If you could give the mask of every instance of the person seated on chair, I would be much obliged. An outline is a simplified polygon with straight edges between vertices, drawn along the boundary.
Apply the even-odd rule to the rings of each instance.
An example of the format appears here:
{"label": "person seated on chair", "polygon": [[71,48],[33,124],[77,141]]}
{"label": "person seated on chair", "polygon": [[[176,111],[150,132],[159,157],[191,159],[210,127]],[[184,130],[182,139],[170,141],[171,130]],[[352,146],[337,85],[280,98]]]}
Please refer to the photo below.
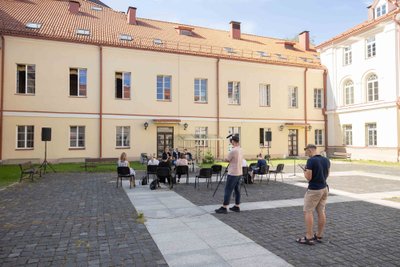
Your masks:
{"label": "person seated on chair", "polygon": [[256,174],[258,174],[262,166],[266,166],[267,164],[265,158],[264,160],[261,153],[257,155],[257,163],[256,167],[252,170],[252,182],[254,182],[255,173]]}
{"label": "person seated on chair", "polygon": [[176,165],[176,162],[179,158],[179,153],[178,148],[175,148],[175,150],[172,150],[172,165]]}
{"label": "person seated on chair", "polygon": [[248,163],[247,163],[246,159],[243,158],[242,163],[242,167],[248,167]]}
{"label": "person seated on chair", "polygon": [[[170,171],[171,173],[171,164],[169,160],[168,161],[168,156],[164,155],[163,155],[162,159],[158,166],[159,167],[167,167]],[[165,184],[166,182],[165,178],[167,177],[159,177],[158,176],[159,181]],[[170,174],[168,178],[167,176],[168,182],[169,182],[171,177]]]}
{"label": "person seated on chair", "polygon": [[[124,151],[120,156],[120,158],[117,163],[117,166],[120,167],[130,167],[129,161],[127,161],[127,155]],[[133,168],[130,168],[130,175],[134,176],[131,178],[133,178],[134,186],[135,188],[135,176],[136,174]]]}
{"label": "person seated on chair", "polygon": [[[188,160],[186,158],[184,153],[182,153],[181,152],[180,157],[176,162],[176,166],[188,166]],[[180,181],[181,175],[182,174],[178,173],[178,184]]]}
{"label": "person seated on chair", "polygon": [[154,154],[150,157],[152,158],[148,161],[148,165],[159,165],[159,160],[156,159]]}

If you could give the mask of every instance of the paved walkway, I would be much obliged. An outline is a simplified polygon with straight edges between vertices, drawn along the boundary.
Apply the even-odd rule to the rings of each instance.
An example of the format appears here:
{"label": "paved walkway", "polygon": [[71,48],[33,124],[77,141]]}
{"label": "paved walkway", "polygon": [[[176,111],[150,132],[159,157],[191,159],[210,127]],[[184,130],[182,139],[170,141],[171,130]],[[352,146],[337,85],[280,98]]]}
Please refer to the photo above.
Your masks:
{"label": "paved walkway", "polygon": [[[214,214],[213,209],[219,207],[223,192],[223,185],[212,198],[215,187],[209,190],[203,183],[197,191],[192,185],[180,184],[172,190],[165,189],[150,191],[147,185],[130,189],[126,180],[123,184],[123,189],[115,187],[115,174],[50,174],[34,183],[27,182],[0,191],[0,266],[397,266],[400,261],[400,203],[387,200],[392,197],[400,197],[400,168],[380,168],[350,164],[334,164],[329,181],[331,192],[327,209],[328,217],[327,228],[323,243],[311,247],[297,244],[294,239],[305,234],[302,216],[303,196],[306,184],[304,178],[292,175],[290,166],[283,182],[275,182],[247,185],[248,196],[242,191],[242,213]],[[138,213],[144,213],[145,223],[139,218]]]}

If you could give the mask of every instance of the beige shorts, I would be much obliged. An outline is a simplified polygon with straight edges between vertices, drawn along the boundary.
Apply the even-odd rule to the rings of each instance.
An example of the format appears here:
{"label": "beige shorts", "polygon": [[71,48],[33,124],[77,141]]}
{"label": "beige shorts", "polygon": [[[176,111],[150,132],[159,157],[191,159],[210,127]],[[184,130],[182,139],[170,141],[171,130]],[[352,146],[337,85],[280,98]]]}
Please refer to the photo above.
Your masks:
{"label": "beige shorts", "polygon": [[324,211],[325,209],[327,199],[328,195],[328,189],[326,186],[324,189],[318,190],[310,190],[308,189],[304,197],[304,206],[303,211],[308,212],[312,212],[316,209],[319,212]]}

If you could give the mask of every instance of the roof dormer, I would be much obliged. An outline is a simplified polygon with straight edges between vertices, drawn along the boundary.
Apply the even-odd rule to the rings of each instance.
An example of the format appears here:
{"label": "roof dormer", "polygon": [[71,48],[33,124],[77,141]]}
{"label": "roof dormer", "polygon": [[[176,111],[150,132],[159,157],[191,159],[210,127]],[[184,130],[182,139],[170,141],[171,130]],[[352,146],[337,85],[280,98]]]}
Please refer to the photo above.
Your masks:
{"label": "roof dormer", "polygon": [[375,0],[371,5],[367,7],[368,9],[368,20],[373,20],[385,15],[390,12],[396,9],[399,9],[399,0]]}
{"label": "roof dormer", "polygon": [[290,41],[284,40],[286,41],[277,41],[276,44],[283,44],[286,49],[293,49],[295,44],[296,44],[296,42]]}
{"label": "roof dormer", "polygon": [[192,27],[181,25],[176,26],[175,28],[180,35],[192,36],[193,34],[194,28]]}

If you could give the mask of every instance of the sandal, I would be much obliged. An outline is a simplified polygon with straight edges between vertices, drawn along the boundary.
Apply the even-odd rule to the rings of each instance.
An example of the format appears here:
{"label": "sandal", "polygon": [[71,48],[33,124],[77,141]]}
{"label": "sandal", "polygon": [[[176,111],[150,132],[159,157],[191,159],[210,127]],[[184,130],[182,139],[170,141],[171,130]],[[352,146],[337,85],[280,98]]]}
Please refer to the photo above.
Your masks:
{"label": "sandal", "polygon": [[305,237],[301,238],[296,239],[296,242],[302,244],[310,245],[314,245],[315,243],[314,244],[314,239],[312,238],[313,239],[308,239]]}
{"label": "sandal", "polygon": [[314,233],[314,237],[313,238],[316,242],[321,243],[323,242],[323,239],[322,241],[323,237],[319,237],[315,234],[317,233]]}

